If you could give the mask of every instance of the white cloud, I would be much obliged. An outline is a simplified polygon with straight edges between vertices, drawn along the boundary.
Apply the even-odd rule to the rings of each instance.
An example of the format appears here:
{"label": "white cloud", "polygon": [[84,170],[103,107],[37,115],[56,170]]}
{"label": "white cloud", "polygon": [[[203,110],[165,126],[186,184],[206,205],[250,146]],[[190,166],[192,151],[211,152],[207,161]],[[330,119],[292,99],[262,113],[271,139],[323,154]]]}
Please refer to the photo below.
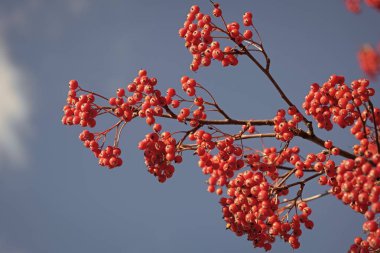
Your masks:
{"label": "white cloud", "polygon": [[[0,158],[5,159],[15,165],[20,166],[25,164],[27,156],[24,145],[25,130],[29,130],[29,109],[30,107],[27,99],[25,87],[25,75],[22,70],[15,65],[8,53],[9,52],[3,36],[0,35]],[[0,163],[0,169],[3,164],[4,163]]]}
{"label": "white cloud", "polygon": [[[30,22],[30,18],[44,10],[44,7],[47,0],[28,0],[18,3],[13,9],[5,11],[0,8],[0,171],[4,166],[4,160],[19,168],[24,167],[27,161],[28,153],[25,147],[25,139],[26,135],[30,130],[30,113],[32,113],[32,107],[29,100],[30,96],[27,90],[29,86],[27,85],[32,78],[28,78],[25,71],[15,64],[10,53],[7,43],[6,36],[14,32],[20,33],[28,37],[33,30],[33,22]],[[90,2],[87,0],[64,0],[64,6],[66,7],[65,12],[73,16],[77,17],[89,7]],[[58,19],[54,21],[54,17],[51,22],[47,26],[46,33],[56,35],[60,30],[59,28],[63,21]]]}

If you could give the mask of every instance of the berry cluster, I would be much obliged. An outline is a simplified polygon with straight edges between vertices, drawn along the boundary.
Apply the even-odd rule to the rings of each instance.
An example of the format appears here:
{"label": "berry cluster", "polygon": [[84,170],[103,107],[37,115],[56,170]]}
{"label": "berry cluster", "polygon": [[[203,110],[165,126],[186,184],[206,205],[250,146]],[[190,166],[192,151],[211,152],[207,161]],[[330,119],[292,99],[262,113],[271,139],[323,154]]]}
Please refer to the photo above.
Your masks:
{"label": "berry cluster", "polygon": [[317,83],[312,84],[309,93],[305,98],[305,102],[303,104],[306,114],[311,115],[317,122],[319,127],[328,130],[332,130],[333,126],[333,122],[343,128],[353,125],[356,120],[360,120],[360,112],[358,107],[369,100],[370,97],[374,95],[375,92],[373,88],[368,88],[369,82],[364,79],[353,81],[350,87],[344,83],[344,77],[335,75],[332,75],[329,80],[320,87]]}
{"label": "berry cluster", "polygon": [[[321,176],[319,180],[321,185],[327,184],[331,186],[331,192],[345,204],[350,206],[355,211],[364,215],[367,220],[363,225],[363,229],[367,237],[364,239],[360,238],[356,238],[354,244],[350,247],[350,252],[374,252],[380,249],[380,241],[379,237],[380,231],[377,216],[380,212],[380,204],[379,200],[380,192],[380,187],[379,183],[380,175],[380,158],[378,146],[378,131],[377,127],[380,122],[380,109],[373,106],[370,99],[375,93],[374,89],[369,88],[369,82],[364,79],[353,81],[350,88],[344,82],[344,77],[332,76],[329,81],[320,88],[317,84],[313,84],[304,104],[307,113],[313,115],[320,127],[329,130],[332,128],[331,117],[333,114],[333,121],[341,127],[351,126],[351,133],[360,142],[353,147],[355,159],[346,159],[342,161],[339,166],[323,164],[316,163],[313,168],[317,171],[324,168],[326,175]],[[332,143],[325,143],[325,147],[331,150],[331,154],[335,153]],[[373,123],[373,128],[368,124]],[[361,106],[365,109],[360,111]]]}
{"label": "berry cluster", "polygon": [[377,50],[370,45],[366,44],[359,51],[357,56],[360,68],[361,68],[363,72],[371,78],[374,79],[379,73],[380,75],[380,49],[378,50]]}
{"label": "berry cluster", "polygon": [[[212,141],[212,135],[202,130],[198,130],[194,135],[188,137],[191,139],[196,140],[197,146],[196,152],[199,157],[199,161],[198,164],[204,174],[209,175],[208,184],[208,192],[216,192],[216,194],[221,195],[223,191],[222,188],[215,189],[216,185],[222,187],[226,185],[230,179],[234,176],[234,172],[240,169],[244,166],[244,162],[241,157],[243,152],[241,148],[234,144],[234,140],[232,137],[228,137],[222,140],[216,142]],[[215,148],[217,149],[218,153],[214,155],[209,152]]]}
{"label": "berry cluster", "polygon": [[146,70],[143,69],[139,71],[138,76],[134,78],[133,82],[127,85],[127,91],[132,94],[126,94],[126,90],[120,87],[116,92],[117,97],[111,97],[109,100],[109,104],[114,108],[113,110],[116,116],[122,119],[126,122],[130,121],[137,114],[141,118],[145,118],[146,123],[149,125],[154,125],[156,116],[161,116],[163,112],[163,108],[162,107],[166,105],[166,101],[159,90],[155,89],[155,85],[157,84],[157,79],[153,77],[148,77]]}
{"label": "berry cluster", "polygon": [[[378,180],[380,177],[380,157],[378,153],[369,160],[363,157],[358,157],[354,160],[350,159],[341,162],[336,171],[336,177],[330,179],[333,188],[332,193],[345,204],[350,206],[355,211],[363,214],[367,221],[364,222],[363,227],[364,233],[366,233],[366,239],[356,238],[354,244],[350,247],[351,252],[374,252],[380,249],[380,234],[379,221],[377,216],[380,212],[380,203],[379,199],[380,193],[380,187],[378,184]],[[376,163],[376,167],[372,166]]]}
{"label": "berry cluster", "polygon": [[364,0],[364,1],[368,6],[377,10],[380,11],[380,0]]}
{"label": "berry cluster", "polygon": [[177,163],[182,163],[182,155],[176,155],[176,139],[168,132],[163,132],[160,137],[159,134],[154,132],[154,133],[147,134],[143,140],[139,142],[138,147],[140,150],[144,150],[144,155],[145,163],[148,169],[148,172],[152,174],[157,177],[158,181],[162,183],[166,181],[166,179],[171,178],[175,170],[174,166],[170,163],[174,162]]}
{"label": "berry cluster", "polygon": [[360,4],[360,0],[345,0],[345,4],[347,9],[352,12],[355,13],[359,13],[361,11]]}
{"label": "berry cluster", "polygon": [[79,138],[83,143],[86,148],[90,149],[99,160],[99,165],[102,166],[109,167],[107,168],[112,169],[116,167],[121,166],[123,162],[121,158],[119,157],[121,153],[121,151],[118,147],[112,146],[108,146],[104,149],[100,149],[98,141],[99,139],[98,137],[102,135],[92,133],[88,130],[83,130],[79,136]]}
{"label": "berry cluster", "polygon": [[[336,176],[332,183],[334,187],[333,193],[345,204],[349,204],[356,211],[362,213],[366,212],[369,206],[372,204],[372,210],[376,213],[380,213],[380,204],[379,200],[380,190],[380,186],[376,185],[377,180],[380,176],[380,167],[375,167],[371,164],[372,160],[368,160],[362,157],[358,157],[354,160],[351,159],[343,160],[336,170]],[[377,162],[380,162],[379,154],[376,154]]]}
{"label": "berry cluster", "polygon": [[[190,122],[190,126],[195,127],[199,126],[199,120],[204,120],[207,118],[207,114],[205,112],[204,99],[200,96],[196,96],[196,88],[202,87],[195,80],[186,76],[181,77],[181,82],[182,90],[190,97],[194,97],[193,101],[186,101],[188,102],[192,102],[192,106],[182,108],[177,116],[177,120],[180,122],[183,122],[192,115]],[[176,92],[173,88],[169,88],[167,92],[166,100],[168,104],[169,104],[174,108],[178,108],[180,105],[180,101],[172,97],[176,96]],[[192,107],[197,108],[192,111],[191,110]],[[182,99],[183,102],[187,100]]]}
{"label": "berry cluster", "polygon": [[[359,13],[361,10],[360,3],[361,5],[361,0],[345,0],[345,4],[347,9],[352,12],[355,13]],[[364,0],[365,4],[372,8],[376,9],[376,10],[380,11],[380,0]]]}
{"label": "berry cluster", "polygon": [[98,111],[94,103],[95,101],[95,96],[92,94],[84,94],[77,97],[77,91],[79,87],[77,80],[71,80],[69,83],[69,90],[67,98],[67,104],[63,107],[64,115],[62,118],[62,123],[66,125],[80,125],[83,127],[89,126],[90,127],[94,127],[96,124],[95,116],[96,118]]}
{"label": "berry cluster", "polygon": [[273,120],[275,124],[274,126],[274,130],[276,134],[276,138],[282,141],[290,141],[294,136],[293,132],[297,127],[298,123],[302,121],[303,117],[294,106],[293,106],[288,109],[287,113],[291,116],[292,116],[292,119],[287,121],[285,117],[286,113],[284,109],[280,109],[277,113]]}
{"label": "berry cluster", "polygon": [[275,241],[275,237],[278,236],[290,244],[292,248],[297,249],[300,245],[298,238],[302,234],[301,223],[308,229],[312,229],[314,225],[312,221],[308,218],[312,211],[305,202],[299,202],[298,207],[302,213],[299,215],[294,215],[290,222],[287,221],[281,217],[282,210],[279,206],[279,201],[270,184],[262,172],[245,171],[237,175],[237,177],[229,182],[227,193],[229,197],[220,199],[222,207],[223,216],[228,228],[238,236],[247,235],[247,239],[253,242],[253,246],[263,248],[267,251],[271,249],[271,244]]}
{"label": "berry cluster", "polygon": [[[264,148],[262,152],[255,152],[251,154],[245,154],[246,162],[250,167],[252,171],[259,171],[263,173],[269,178],[275,181],[278,180],[279,174],[277,167],[289,163],[297,169],[295,174],[299,178],[303,176],[303,172],[304,166],[298,154],[300,150],[298,146],[295,146],[291,148],[285,148],[279,151],[274,147]],[[284,191],[279,193],[281,195],[286,195],[288,191],[285,188]]]}
{"label": "berry cluster", "polygon": [[[213,38],[222,36],[212,34],[218,32],[223,36],[228,36],[225,38],[231,40],[238,45],[245,41],[249,43],[254,43],[252,39],[253,34],[251,30],[247,29],[242,34],[239,30],[240,26],[238,22],[232,22],[226,25],[225,29],[217,27],[212,21],[211,16],[201,13],[199,6],[195,5],[190,8],[190,9],[183,27],[179,29],[179,36],[185,39],[185,45],[193,56],[193,60],[190,66],[190,70],[194,71],[198,70],[200,66],[206,67],[210,65],[212,60],[217,60],[225,67],[230,65],[235,66],[238,64],[237,53],[232,47],[227,46],[223,49],[220,48],[220,43]],[[252,12],[246,12],[243,16],[243,22],[244,26],[252,26]],[[217,3],[215,3],[213,13],[214,17],[222,17],[222,11]]]}

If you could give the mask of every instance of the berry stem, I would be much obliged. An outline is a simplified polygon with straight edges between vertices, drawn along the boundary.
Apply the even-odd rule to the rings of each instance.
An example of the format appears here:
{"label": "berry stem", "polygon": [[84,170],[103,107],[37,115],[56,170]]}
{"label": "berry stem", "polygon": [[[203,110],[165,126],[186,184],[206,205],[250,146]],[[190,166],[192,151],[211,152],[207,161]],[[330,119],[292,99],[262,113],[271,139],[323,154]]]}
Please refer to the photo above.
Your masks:
{"label": "berry stem", "polygon": [[88,94],[92,94],[101,98],[108,101],[108,98],[105,97],[97,93],[83,89],[84,88],[79,87],[79,90],[85,92],[90,93]]}
{"label": "berry stem", "polygon": [[311,180],[315,178],[324,174],[324,171],[320,171],[322,172],[319,172],[311,176],[304,179],[305,180],[295,182],[290,184],[278,187],[274,187],[273,190],[281,190],[290,188],[297,185],[306,185],[304,184]]}
{"label": "berry stem", "polygon": [[203,90],[210,96],[214,103],[213,106],[215,106],[215,107],[226,119],[231,120],[231,117],[221,108],[220,107],[216,101],[216,100],[212,94],[205,88],[202,85],[198,84],[198,87]]}
{"label": "berry stem", "polygon": [[181,149],[183,142],[185,141],[189,134],[193,133],[202,127],[202,126],[200,123],[198,126],[193,128],[186,132],[179,142],[178,142],[177,146],[177,150]]}
{"label": "berry stem", "polygon": [[[324,147],[324,145],[325,141],[320,138],[313,133],[313,134],[300,130],[296,135],[301,137],[302,138],[310,141],[322,147]],[[340,152],[339,155],[345,157],[345,158],[354,159],[356,158],[356,156],[340,148],[339,147]]]}
{"label": "berry stem", "polygon": [[127,123],[128,122],[124,122],[119,129],[119,125],[118,124],[117,129],[115,134],[114,145],[116,147],[118,147],[120,136],[124,128]]}

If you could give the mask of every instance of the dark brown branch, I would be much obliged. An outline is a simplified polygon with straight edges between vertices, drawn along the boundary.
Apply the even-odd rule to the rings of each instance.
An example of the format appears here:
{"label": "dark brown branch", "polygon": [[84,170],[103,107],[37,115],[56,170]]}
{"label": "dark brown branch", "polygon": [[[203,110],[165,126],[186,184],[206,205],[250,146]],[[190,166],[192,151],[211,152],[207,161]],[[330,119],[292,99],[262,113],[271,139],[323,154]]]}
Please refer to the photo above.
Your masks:
{"label": "dark brown branch", "polygon": [[374,107],[371,101],[369,100],[368,99],[368,103],[370,107],[370,108],[373,118],[374,126],[375,130],[376,142],[377,147],[377,151],[380,152],[380,146],[378,132],[376,121],[375,113],[374,111]]}
{"label": "dark brown branch", "polygon": [[[229,119],[225,119],[223,120],[198,120],[199,123],[203,125],[246,125],[248,124],[262,126],[268,125],[266,126],[274,125],[274,124],[273,120],[241,120]],[[167,118],[176,119],[177,115],[175,114],[168,108],[172,114],[173,115],[165,114],[164,114],[159,117]],[[191,118],[187,118],[186,120],[187,122],[191,120]]]}
{"label": "dark brown branch", "polygon": [[[298,136],[302,138],[310,141],[322,147],[324,147],[324,142],[326,142],[314,134],[311,134],[306,132],[302,130],[298,131],[300,132],[294,133]],[[340,155],[346,158],[353,159],[357,158],[356,157],[356,156],[340,148],[339,147],[340,153]]]}
{"label": "dark brown branch", "polygon": [[[294,169],[294,168],[289,167],[285,166],[281,166],[280,165],[276,166],[276,168],[281,170],[290,171]],[[309,169],[304,169],[301,171],[306,172],[315,172],[315,170]]]}
{"label": "dark brown branch", "polygon": [[[272,133],[265,133],[263,134],[259,134],[241,135],[236,135],[232,137],[236,140],[250,139],[259,138],[273,138],[274,136],[274,134]],[[182,151],[185,150],[196,150],[198,146],[197,144],[183,144],[177,147]]]}

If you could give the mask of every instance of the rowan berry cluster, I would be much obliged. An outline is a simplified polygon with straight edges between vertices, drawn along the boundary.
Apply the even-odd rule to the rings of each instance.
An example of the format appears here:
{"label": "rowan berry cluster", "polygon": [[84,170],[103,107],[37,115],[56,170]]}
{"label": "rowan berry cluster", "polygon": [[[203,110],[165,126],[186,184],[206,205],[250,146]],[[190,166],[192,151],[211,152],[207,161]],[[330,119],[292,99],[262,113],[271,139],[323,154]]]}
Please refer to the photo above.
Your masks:
{"label": "rowan berry cluster", "polygon": [[101,136],[101,134],[95,134],[91,132],[88,130],[83,130],[79,136],[79,138],[83,143],[86,148],[90,149],[99,160],[98,162],[100,166],[109,167],[107,168],[112,169],[116,167],[121,166],[123,162],[121,158],[119,156],[121,155],[121,151],[118,147],[112,146],[107,146],[106,148],[102,149],[98,142]]}
{"label": "rowan berry cluster", "polygon": [[[253,34],[252,30],[248,29],[242,32],[240,30],[240,26],[238,22],[224,23],[226,28],[221,28],[217,26],[212,22],[212,17],[201,12],[199,6],[195,5],[190,8],[190,9],[183,27],[179,29],[179,36],[185,39],[185,45],[189,50],[193,57],[193,60],[190,66],[191,71],[197,71],[200,66],[208,67],[214,59],[222,63],[222,67],[231,66],[236,66],[238,62],[237,56],[239,52],[229,45],[222,49],[219,42],[214,38],[228,39],[238,45],[244,41],[250,44],[257,44],[252,40]],[[243,26],[252,26],[252,12],[246,12],[243,16]],[[218,3],[214,3],[213,15],[218,18],[222,18],[223,20],[222,11]]]}
{"label": "rowan berry cluster", "polygon": [[[191,118],[189,121],[191,126],[196,128],[199,124],[199,120],[204,120],[208,117],[205,111],[204,100],[201,96],[197,96],[196,91],[197,88],[201,88],[202,86],[196,82],[197,81],[187,76],[181,76],[181,86],[183,91],[190,97],[194,97],[192,101],[181,98],[181,102],[188,102],[193,104],[189,107],[182,108],[177,116],[177,120],[180,122],[184,122],[187,118]],[[168,103],[170,103],[173,108],[178,108],[180,105],[180,101],[176,99],[173,100],[172,98],[177,95],[174,89],[170,88],[167,92],[167,96],[166,98]],[[195,110],[191,111],[191,109],[193,106]]]}
{"label": "rowan berry cluster", "polygon": [[379,45],[379,49],[377,50],[372,46],[368,44],[365,44],[359,51],[357,56],[360,68],[361,68],[363,72],[371,78],[375,80],[376,76],[380,74],[380,43]]}
{"label": "rowan berry cluster", "polygon": [[356,120],[360,120],[360,112],[359,107],[369,100],[370,97],[374,95],[375,91],[374,89],[368,87],[369,83],[368,80],[363,79],[352,82],[351,88],[343,82],[346,80],[342,76],[332,75],[329,80],[320,86],[316,83],[312,84],[303,104],[306,114],[311,115],[318,123],[318,127],[325,129],[328,131],[332,130],[334,122],[342,128],[353,125]]}
{"label": "rowan berry cluster", "polygon": [[351,159],[343,160],[336,170],[337,175],[329,180],[333,186],[332,193],[345,204],[350,206],[355,211],[363,214],[367,221],[363,222],[363,229],[366,234],[366,239],[356,238],[354,244],[350,247],[351,252],[372,252],[380,249],[380,234],[379,221],[376,217],[380,212],[380,203],[379,199],[380,193],[380,187],[378,184],[378,180],[380,177],[380,158],[378,153],[371,159],[367,159],[363,157],[358,157],[354,160]]}
{"label": "rowan berry cluster", "polygon": [[380,11],[380,1],[378,0],[364,0],[364,1],[369,7],[374,8]]}
{"label": "rowan berry cluster", "polygon": [[[333,121],[341,127],[351,126],[351,132],[359,142],[353,148],[356,158],[343,160],[338,167],[334,165],[330,167],[330,173],[326,171],[327,176],[321,176],[319,182],[323,185],[328,183],[332,187],[331,192],[346,205],[350,205],[353,210],[363,214],[369,220],[363,224],[363,229],[367,235],[366,239],[359,238],[355,239],[355,243],[350,247],[350,252],[374,252],[380,248],[380,242],[377,215],[380,211],[380,204],[379,200],[380,190],[378,183],[380,176],[380,159],[378,145],[378,131],[377,127],[380,122],[380,110],[372,105],[370,99],[375,93],[374,89],[369,88],[369,82],[364,79],[353,81],[351,84],[351,88],[346,85],[343,77],[332,76],[329,81],[320,88],[317,84],[313,84],[304,104],[307,113],[312,114],[319,124],[318,126],[327,130],[332,128],[330,118],[333,114]],[[363,112],[360,111],[360,107],[364,107]],[[369,230],[366,224],[371,224]],[[370,121],[373,125],[373,127],[369,125]],[[326,164],[322,167],[327,168]]]}
{"label": "rowan berry cluster", "polygon": [[298,208],[302,213],[299,215],[295,213],[290,222],[285,218],[286,215],[281,216],[282,211],[278,211],[280,202],[272,186],[266,179],[265,174],[259,171],[246,171],[239,174],[232,180],[228,184],[227,189],[228,198],[221,198],[220,202],[222,206],[223,216],[228,228],[238,236],[247,235],[247,239],[252,241],[254,247],[264,248],[267,252],[271,249],[271,245],[275,240],[276,235],[290,244],[292,248],[297,249],[300,245],[298,238],[302,234],[301,223],[308,229],[312,229],[314,224],[309,218],[312,208],[308,207],[306,202],[298,202]]}
{"label": "rowan berry cluster", "polygon": [[121,166],[123,162],[121,158],[119,156],[121,155],[121,151],[120,148],[112,146],[107,146],[105,149],[101,150],[98,156],[99,160],[99,165],[103,166],[107,166],[110,169]]}
{"label": "rowan berry cluster", "polygon": [[83,94],[78,97],[77,93],[79,86],[77,80],[71,80],[69,83],[69,90],[67,98],[67,104],[63,107],[64,115],[62,118],[62,123],[66,125],[80,125],[83,127],[89,126],[90,127],[95,127],[96,123],[97,110],[94,103],[95,102],[95,98],[93,94]]}
{"label": "rowan berry cluster", "polygon": [[138,147],[140,150],[144,150],[144,154],[145,164],[148,168],[148,172],[152,174],[157,177],[158,181],[162,183],[166,181],[166,179],[171,178],[174,173],[175,169],[171,162],[182,163],[182,155],[176,155],[176,139],[168,132],[163,132],[160,137],[158,133],[152,132],[154,133],[147,134],[143,140],[139,142]]}
{"label": "rowan berry cluster", "polygon": [[[245,154],[246,162],[250,167],[252,171],[260,171],[273,181],[279,180],[279,174],[278,167],[283,165],[289,162],[295,169],[294,173],[297,178],[301,178],[303,175],[303,171],[305,166],[301,159],[299,155],[300,150],[298,146],[291,147],[293,148],[286,147],[280,150],[275,147],[265,148],[260,153],[256,152],[249,154]],[[281,195],[287,195],[288,191],[288,188],[282,188],[284,189],[277,194]]]}
{"label": "rowan berry cluster", "polygon": [[127,85],[127,91],[132,94],[127,94],[125,89],[119,88],[116,92],[117,97],[111,97],[109,100],[109,105],[114,106],[113,110],[115,115],[126,122],[131,121],[134,117],[138,116],[141,118],[145,118],[146,123],[149,125],[154,125],[156,116],[161,116],[163,112],[162,106],[166,106],[166,101],[159,90],[155,89],[155,85],[157,84],[157,79],[154,77],[147,77],[147,71],[143,69],[139,71],[138,76],[134,78],[133,82]]}
{"label": "rowan berry cluster", "polygon": [[[361,2],[361,0],[345,0],[345,4],[347,9],[352,12],[355,13],[359,13],[361,10],[361,6],[360,8]],[[364,3],[368,6],[377,10],[380,11],[380,0],[364,0]]]}
{"label": "rowan berry cluster", "polygon": [[[212,141],[212,135],[202,130],[198,130],[193,136],[189,136],[190,139],[195,139],[197,144],[197,148],[196,152],[199,157],[198,165],[202,170],[203,174],[210,175],[208,181],[208,192],[215,192],[220,196],[223,192],[222,188],[234,175],[235,171],[239,170],[244,166],[244,162],[242,158],[243,151],[240,147],[234,144],[234,140],[232,137],[228,137],[222,140],[216,142]],[[218,153],[213,156],[210,151],[215,148],[217,149]],[[217,185],[221,188],[215,190]]]}
{"label": "rowan berry cluster", "polygon": [[361,0],[345,0],[345,4],[347,9],[351,12],[356,13],[360,13],[361,9],[360,4]]}
{"label": "rowan berry cluster", "polygon": [[292,116],[292,119],[288,120],[287,121],[285,117],[286,115],[286,111],[283,109],[278,110],[277,114],[276,115],[273,120],[275,124],[274,129],[275,133],[277,133],[276,138],[282,141],[290,141],[294,136],[293,132],[297,127],[299,122],[303,121],[303,117],[301,113],[300,114],[296,108],[297,107],[291,106],[287,111],[287,113],[291,116]]}

